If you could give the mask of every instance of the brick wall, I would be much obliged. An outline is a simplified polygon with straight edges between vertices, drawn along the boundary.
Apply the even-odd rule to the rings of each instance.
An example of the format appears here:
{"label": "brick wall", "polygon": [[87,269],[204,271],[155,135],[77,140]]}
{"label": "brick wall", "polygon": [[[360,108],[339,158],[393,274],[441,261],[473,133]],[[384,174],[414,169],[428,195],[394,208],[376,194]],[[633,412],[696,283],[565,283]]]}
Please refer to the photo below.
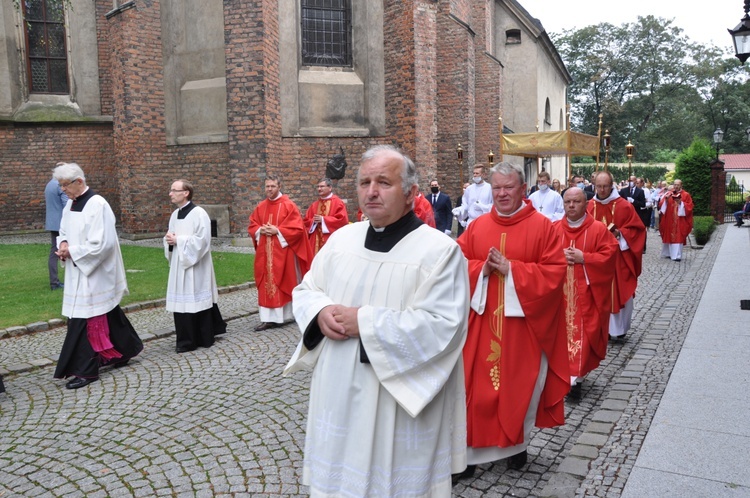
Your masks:
{"label": "brick wall", "polygon": [[195,201],[200,204],[228,204],[230,208],[230,231],[235,234],[245,234],[249,214],[263,197],[263,180],[270,171],[284,178],[283,190],[304,212],[316,196],[314,186],[325,173],[326,161],[343,147],[349,165],[345,178],[339,181],[335,191],[347,201],[351,219],[357,211],[355,180],[361,154],[372,145],[386,143],[400,146],[419,166],[423,191],[435,176],[454,200],[461,190],[455,150],[459,141],[465,149],[464,181],[476,161],[486,162],[487,149],[496,147],[499,100],[499,64],[485,56],[486,0],[476,7],[472,1],[386,0],[384,6],[384,86],[386,114],[385,136],[357,138],[282,138],[279,90],[278,7],[277,0],[224,0],[228,143],[166,146],[160,1],[144,0],[106,20],[112,2],[96,0],[102,112],[113,116],[114,125],[1,127],[0,136],[2,172],[18,171],[31,180],[22,187],[0,186],[0,203],[22,207],[9,220],[3,219],[0,231],[41,227],[42,211],[38,199],[52,164],[60,159],[79,160],[94,187],[106,195],[121,221],[123,232],[134,235],[163,233],[172,209],[166,192],[173,179],[189,178],[196,186]]}
{"label": "brick wall", "polygon": [[0,184],[0,204],[3,208],[3,215],[0,219],[0,233],[21,230],[40,230],[44,228],[45,214],[44,190],[57,161],[76,162],[83,168],[89,185],[108,200],[116,214],[119,210],[116,178],[112,150],[112,130],[110,124],[64,125],[15,125],[3,122],[0,126],[0,178],[5,179]]}
{"label": "brick wall", "polygon": [[169,215],[174,208],[169,201],[168,190],[172,180],[184,178],[194,183],[196,190],[194,199],[197,204],[230,204],[230,177],[228,169],[227,143],[178,146],[167,146],[164,119],[163,57],[160,32],[160,6],[158,1],[145,1],[110,18],[107,26],[109,33],[114,126],[114,143],[123,231],[129,234],[159,234],[165,231]]}
{"label": "brick wall", "polygon": [[110,0],[96,0],[95,6],[96,14],[98,53],[99,77],[101,107],[101,114],[105,116],[111,116],[113,113],[111,66],[108,23],[106,19],[106,14],[112,10],[113,2]]}

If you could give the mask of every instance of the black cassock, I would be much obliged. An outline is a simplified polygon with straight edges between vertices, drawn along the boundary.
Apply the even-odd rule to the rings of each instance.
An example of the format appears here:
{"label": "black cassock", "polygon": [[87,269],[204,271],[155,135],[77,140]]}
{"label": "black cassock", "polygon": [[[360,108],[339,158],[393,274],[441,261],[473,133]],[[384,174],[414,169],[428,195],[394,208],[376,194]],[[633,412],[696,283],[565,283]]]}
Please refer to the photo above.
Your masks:
{"label": "black cassock", "polygon": [[[75,376],[83,378],[96,378],[99,374],[99,367],[104,364],[99,354],[94,351],[88,339],[87,332],[88,319],[82,318],[69,318],[68,323],[68,329],[53,378],[65,378],[71,376]],[[114,359],[110,363],[118,363],[129,359],[139,354],[143,348],[142,342],[120,306],[117,306],[106,314],[109,331],[109,338],[115,350],[122,354],[121,358]]]}

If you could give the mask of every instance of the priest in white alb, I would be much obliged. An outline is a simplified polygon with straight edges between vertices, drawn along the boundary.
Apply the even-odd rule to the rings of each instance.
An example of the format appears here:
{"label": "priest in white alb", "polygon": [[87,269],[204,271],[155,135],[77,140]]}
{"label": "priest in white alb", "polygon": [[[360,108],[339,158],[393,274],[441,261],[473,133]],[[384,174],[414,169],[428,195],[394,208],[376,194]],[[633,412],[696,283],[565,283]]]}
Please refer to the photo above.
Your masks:
{"label": "priest in white alb", "polygon": [[312,497],[369,496],[450,497],[451,475],[466,468],[465,396],[461,350],[466,337],[469,303],[467,263],[455,241],[421,222],[410,208],[418,189],[415,164],[392,146],[376,146],[364,153],[357,180],[359,204],[369,221],[347,225],[335,232],[314,259],[310,270],[292,294],[295,319],[304,335],[284,373],[312,367],[303,477]]}
{"label": "priest in white alb", "polygon": [[199,347],[212,347],[216,336],[226,332],[226,324],[222,318],[218,306],[218,293],[211,253],[211,224],[209,216],[205,210],[192,202],[194,189],[191,183],[185,180],[176,180],[171,186],[169,194],[171,202],[179,208],[171,214],[168,231],[164,238],[165,255],[170,264],[166,303],[166,309],[174,314],[177,353],[192,351]]}
{"label": "priest in white alb", "polygon": [[79,389],[99,379],[100,366],[122,367],[143,349],[142,341],[118,304],[128,291],[124,265],[115,226],[115,216],[107,201],[87,186],[83,170],[75,163],[63,163],[56,167],[53,174],[69,200],[63,211],[57,243],[57,255],[65,265],[65,276],[62,314],[68,318],[67,331],[53,378],[75,377],[65,384],[67,389]]}

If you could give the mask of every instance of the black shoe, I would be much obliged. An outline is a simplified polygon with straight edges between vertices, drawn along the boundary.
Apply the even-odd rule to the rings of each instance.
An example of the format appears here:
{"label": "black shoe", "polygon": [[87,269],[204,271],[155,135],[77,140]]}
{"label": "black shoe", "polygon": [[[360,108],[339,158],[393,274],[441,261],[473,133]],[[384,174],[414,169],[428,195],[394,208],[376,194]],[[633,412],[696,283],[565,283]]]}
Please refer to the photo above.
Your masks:
{"label": "black shoe", "polygon": [[117,358],[109,361],[105,363],[101,364],[101,367],[106,367],[121,368],[125,366],[129,363],[130,359],[131,358]]}
{"label": "black shoe", "polygon": [[51,290],[54,291],[58,289],[64,289],[64,284],[62,283],[57,283],[59,284],[51,285]]}
{"label": "black shoe", "polygon": [[182,353],[194,351],[197,348],[182,347],[178,347],[180,346],[176,347],[176,353],[180,354]]}
{"label": "black shoe", "polygon": [[568,397],[572,400],[573,400],[577,401],[581,399],[582,395],[582,383],[575,383],[571,388],[568,394]]}
{"label": "black shoe", "polygon": [[618,336],[614,336],[610,335],[609,337],[610,341],[621,343],[624,343],[626,339],[627,334],[625,334]]}
{"label": "black shoe", "polygon": [[270,329],[278,327],[284,324],[282,324],[277,323],[273,322],[261,322],[261,323],[253,329],[256,331],[261,331]]}
{"label": "black shoe", "polygon": [[456,474],[452,474],[452,484],[455,485],[459,480],[463,479],[467,479],[473,477],[475,473],[477,465],[468,465],[466,469],[460,473]]}
{"label": "black shoe", "polygon": [[522,451],[524,452],[519,453],[508,458],[508,468],[516,470],[519,470],[525,466],[527,462],[527,451]]}
{"label": "black shoe", "polygon": [[92,378],[87,378],[75,377],[74,379],[66,383],[65,387],[68,389],[76,389],[81,388],[89,384],[98,380],[98,377]]}

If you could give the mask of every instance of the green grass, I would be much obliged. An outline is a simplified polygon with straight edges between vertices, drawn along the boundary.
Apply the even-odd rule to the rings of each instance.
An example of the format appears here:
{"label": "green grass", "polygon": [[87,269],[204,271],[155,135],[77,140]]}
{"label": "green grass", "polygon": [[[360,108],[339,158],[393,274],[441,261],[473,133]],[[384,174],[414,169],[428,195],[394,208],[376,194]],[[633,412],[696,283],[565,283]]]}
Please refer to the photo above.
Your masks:
{"label": "green grass", "polygon": [[[19,245],[0,245],[0,278],[3,284],[0,288],[0,328],[4,328],[57,318],[61,318],[62,291],[50,291],[47,265],[48,245],[40,244]],[[165,298],[166,288],[169,267],[162,248],[157,248],[121,245],[130,294],[122,299],[122,305]],[[253,280],[253,255],[234,253],[212,252],[218,287],[244,283]],[[59,280],[63,281],[64,272],[61,268]]]}

